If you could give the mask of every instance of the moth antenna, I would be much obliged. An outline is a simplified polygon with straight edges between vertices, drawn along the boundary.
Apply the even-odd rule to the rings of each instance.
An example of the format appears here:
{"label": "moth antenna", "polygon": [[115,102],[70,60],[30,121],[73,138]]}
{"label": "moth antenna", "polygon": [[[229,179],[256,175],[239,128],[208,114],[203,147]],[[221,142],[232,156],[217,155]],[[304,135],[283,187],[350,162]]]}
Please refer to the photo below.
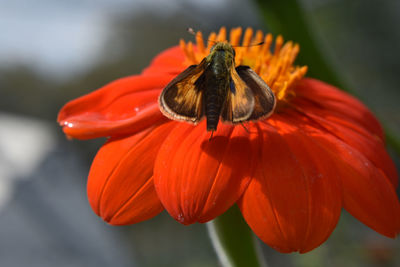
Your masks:
{"label": "moth antenna", "polygon": [[255,44],[250,44],[246,46],[238,46],[240,45],[236,46],[231,46],[234,47],[249,47],[262,45],[266,42],[263,41]]}
{"label": "moth antenna", "polygon": [[191,34],[195,36],[196,34],[193,28],[189,27],[188,29],[187,27],[187,31],[190,35]]}
{"label": "moth antenna", "polygon": [[[263,41],[258,43],[252,44],[250,44],[246,46],[231,46],[234,47],[249,47],[262,45],[266,42]],[[187,27],[187,32],[192,35],[195,36],[196,36],[196,33],[194,29],[190,27],[188,29]],[[206,40],[209,42],[216,43],[218,42],[208,39]]]}
{"label": "moth antenna", "polygon": [[[196,36],[196,33],[194,29],[190,27],[188,29],[187,27],[187,32],[192,35],[195,36]],[[207,39],[207,41],[212,43],[216,44],[217,42],[213,40]]]}

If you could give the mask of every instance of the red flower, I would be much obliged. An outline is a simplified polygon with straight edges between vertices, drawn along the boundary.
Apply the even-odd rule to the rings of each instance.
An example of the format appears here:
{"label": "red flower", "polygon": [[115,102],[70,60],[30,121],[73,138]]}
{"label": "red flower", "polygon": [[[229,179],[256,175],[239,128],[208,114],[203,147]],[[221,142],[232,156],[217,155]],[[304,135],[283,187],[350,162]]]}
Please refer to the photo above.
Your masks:
{"label": "red flower", "polygon": [[[105,136],[109,138],[93,161],[88,180],[88,197],[93,210],[108,223],[117,225],[137,223],[155,216],[165,208],[173,218],[184,224],[209,221],[222,214],[234,204],[238,204],[247,223],[263,241],[281,252],[310,251],[326,240],[337,224],[342,207],[366,225],[385,236],[394,237],[400,232],[400,206],[395,190],[399,181],[395,167],[385,150],[382,128],[370,111],[355,98],[323,82],[303,77],[307,69],[292,66],[300,47],[289,42],[284,45],[281,37],[277,38],[273,55],[268,51],[273,37],[267,35],[263,46],[236,48],[236,65],[249,65],[271,86],[278,100],[277,107],[273,116],[261,121],[246,123],[246,128],[220,124],[212,139],[206,129],[204,121],[196,126],[167,119],[159,111],[157,99],[164,86],[190,64],[197,63],[209,52],[210,44],[204,48],[201,34],[197,33],[197,47],[185,43],[162,52],[142,74],[117,80],[94,92],[67,103],[60,112],[58,119],[66,135],[80,140]],[[233,29],[230,36],[230,43],[238,45],[242,29]],[[212,34],[209,39],[220,41],[226,40],[226,32],[223,27],[218,35]],[[246,30],[243,45],[249,44],[253,38],[251,29]],[[263,33],[257,32],[252,42],[263,41]]]}

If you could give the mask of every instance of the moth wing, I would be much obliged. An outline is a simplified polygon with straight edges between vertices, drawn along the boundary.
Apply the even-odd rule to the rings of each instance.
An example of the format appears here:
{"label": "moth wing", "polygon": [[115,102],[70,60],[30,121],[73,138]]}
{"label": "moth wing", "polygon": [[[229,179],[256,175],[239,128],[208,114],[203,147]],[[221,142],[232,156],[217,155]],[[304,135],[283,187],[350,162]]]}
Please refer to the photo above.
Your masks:
{"label": "moth wing", "polygon": [[198,65],[194,65],[190,66],[170,82],[163,90],[159,97],[159,106],[162,113],[167,117],[171,119],[191,122],[195,124],[199,122],[204,115],[203,104],[203,92],[201,83],[197,82],[204,72],[206,62],[204,60]]}
{"label": "moth wing", "polygon": [[222,120],[226,122],[230,122],[236,124],[247,120],[251,115],[253,111],[254,105],[254,97],[252,91],[249,87],[240,77],[233,66],[230,72],[230,84],[229,89],[226,100],[221,113]]}
{"label": "moth wing", "polygon": [[276,99],[274,94],[270,88],[261,77],[254,72],[250,67],[246,66],[237,66],[236,70],[241,79],[244,81],[251,90],[253,94],[254,98],[254,107],[252,113],[248,118],[248,120],[259,120],[267,117],[271,115],[276,105]]}

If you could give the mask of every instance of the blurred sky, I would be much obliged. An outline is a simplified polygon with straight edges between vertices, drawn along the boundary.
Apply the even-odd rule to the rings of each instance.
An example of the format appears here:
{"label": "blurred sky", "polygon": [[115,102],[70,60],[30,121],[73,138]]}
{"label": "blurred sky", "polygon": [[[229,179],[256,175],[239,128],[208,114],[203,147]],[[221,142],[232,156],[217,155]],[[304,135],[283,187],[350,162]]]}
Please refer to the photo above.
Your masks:
{"label": "blurred sky", "polygon": [[[175,0],[115,0],[111,1],[107,0],[33,0],[0,0],[0,67],[12,64],[28,64],[36,68],[41,72],[58,75],[62,75],[78,72],[94,63],[96,56],[101,52],[109,33],[109,28],[112,18],[128,14],[134,16],[146,9],[151,9],[153,12],[167,14],[178,10],[183,1]],[[202,8],[221,8],[228,0],[201,0]],[[192,0],[184,4],[195,4],[200,2]]]}

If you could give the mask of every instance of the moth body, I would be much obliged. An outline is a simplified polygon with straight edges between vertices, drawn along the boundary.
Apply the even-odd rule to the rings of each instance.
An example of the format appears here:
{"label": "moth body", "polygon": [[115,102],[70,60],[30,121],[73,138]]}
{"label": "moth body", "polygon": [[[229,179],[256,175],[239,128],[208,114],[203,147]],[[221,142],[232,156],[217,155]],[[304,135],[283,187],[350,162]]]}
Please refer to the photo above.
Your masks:
{"label": "moth body", "polygon": [[235,52],[231,44],[220,42],[214,45],[211,50],[209,55],[202,60],[198,65],[191,65],[171,81],[164,89],[159,97],[159,103],[160,111],[170,119],[189,122],[195,124],[199,123],[205,116],[207,124],[207,131],[216,131],[220,118],[224,123],[236,124],[248,121],[256,121],[271,115],[276,105],[276,100],[274,94],[265,82],[248,66],[239,66],[235,68],[234,60],[235,56]]}
{"label": "moth body", "polygon": [[233,66],[233,50],[231,46],[225,43],[218,43],[210,54],[205,60],[209,63],[204,72],[203,77],[199,78],[208,81],[208,85],[204,90],[203,100],[205,113],[207,124],[207,131],[216,131],[220,116],[228,94],[230,82],[230,70]]}

